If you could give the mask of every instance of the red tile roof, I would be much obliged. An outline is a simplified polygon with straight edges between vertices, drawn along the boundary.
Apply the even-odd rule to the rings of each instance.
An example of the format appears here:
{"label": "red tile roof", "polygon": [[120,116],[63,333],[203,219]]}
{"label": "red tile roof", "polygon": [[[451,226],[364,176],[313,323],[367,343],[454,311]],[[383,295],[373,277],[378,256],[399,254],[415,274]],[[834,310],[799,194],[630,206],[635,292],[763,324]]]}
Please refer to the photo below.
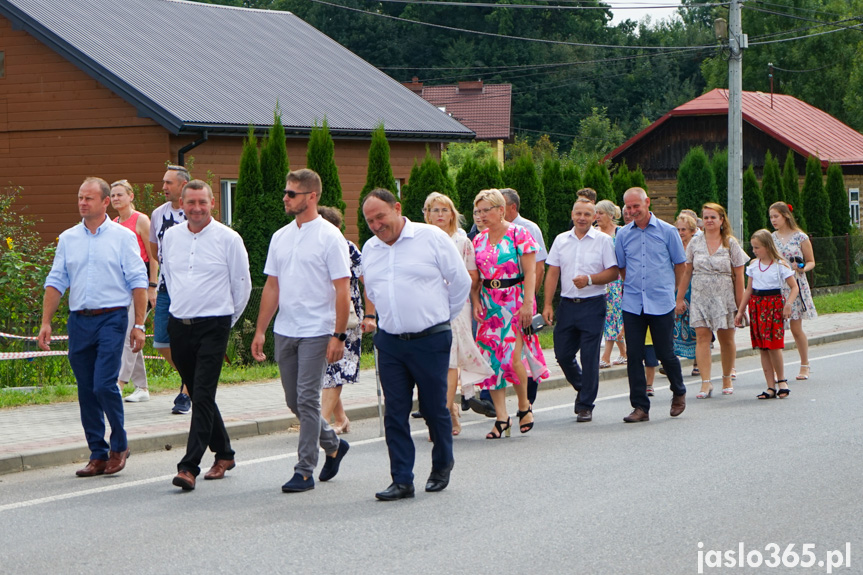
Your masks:
{"label": "red tile roof", "polygon": [[462,82],[457,85],[424,86],[420,83],[404,84],[419,94],[427,101],[444,110],[454,118],[475,132],[477,140],[508,139],[512,136],[511,123],[511,106],[512,84],[485,84],[481,81],[474,82]]}
{"label": "red tile roof", "polygon": [[[863,135],[825,112],[791,96],[774,94],[771,102],[771,94],[743,91],[743,120],[779,141],[804,157],[811,155],[819,158],[824,166],[831,162],[846,165],[863,164]],[[724,89],[715,89],[672,110],[609,154],[606,159],[613,158],[674,116],[728,115],[728,91]]]}

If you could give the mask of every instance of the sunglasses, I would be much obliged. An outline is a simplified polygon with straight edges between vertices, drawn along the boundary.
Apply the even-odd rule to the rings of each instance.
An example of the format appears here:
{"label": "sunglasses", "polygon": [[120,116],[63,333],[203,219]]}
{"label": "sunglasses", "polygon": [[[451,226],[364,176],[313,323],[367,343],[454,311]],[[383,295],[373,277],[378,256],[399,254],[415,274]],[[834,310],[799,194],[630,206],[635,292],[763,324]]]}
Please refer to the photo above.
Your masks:
{"label": "sunglasses", "polygon": [[296,198],[296,196],[301,195],[305,195],[313,193],[308,191],[304,192],[298,192],[293,190],[287,189],[285,189],[284,192],[288,197],[292,199]]}

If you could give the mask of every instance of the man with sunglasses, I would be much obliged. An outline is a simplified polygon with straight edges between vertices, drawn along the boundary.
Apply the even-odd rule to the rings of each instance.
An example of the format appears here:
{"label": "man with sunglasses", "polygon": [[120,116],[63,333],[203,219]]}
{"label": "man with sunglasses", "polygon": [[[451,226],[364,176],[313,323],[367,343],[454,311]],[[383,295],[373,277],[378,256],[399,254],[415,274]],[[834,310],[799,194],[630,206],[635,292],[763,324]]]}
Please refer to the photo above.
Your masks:
{"label": "man with sunglasses", "polygon": [[320,482],[334,478],[350,445],[340,438],[321,415],[322,382],[327,363],[338,362],[344,355],[350,300],[350,268],[348,247],[340,230],[321,217],[316,210],[323,187],[319,174],[306,168],[288,173],[284,198],[285,212],[296,219],[275,233],[271,240],[264,270],[267,280],[262,295],[256,330],[251,349],[253,357],[258,361],[266,360],[264,349],[266,329],[278,308],[278,314],[274,324],[275,352],[287,405],[299,420],[298,460],[292,478],[281,487],[284,493],[304,492],[314,488],[313,474],[318,462],[318,446],[324,449],[326,460],[319,476]]}

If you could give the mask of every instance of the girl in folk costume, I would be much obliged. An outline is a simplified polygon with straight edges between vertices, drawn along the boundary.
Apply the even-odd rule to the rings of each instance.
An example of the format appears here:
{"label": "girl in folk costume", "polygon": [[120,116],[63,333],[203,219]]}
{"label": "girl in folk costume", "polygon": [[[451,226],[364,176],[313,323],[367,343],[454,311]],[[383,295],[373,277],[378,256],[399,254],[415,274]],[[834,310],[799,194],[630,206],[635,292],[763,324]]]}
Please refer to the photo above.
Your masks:
{"label": "girl in folk costume", "polygon": [[[782,352],[784,345],[784,321],[791,316],[792,304],[797,297],[799,289],[794,277],[794,272],[779,253],[769,231],[762,229],[755,232],[751,238],[751,245],[756,258],[752,260],[746,270],[749,281],[735,319],[736,326],[743,326],[747,302],[749,309],[751,342],[754,348],[760,349],[761,362],[768,389],[758,395],[758,399],[786,398],[790,393],[784,371]],[[783,285],[790,287],[790,293],[787,299],[782,296]]]}

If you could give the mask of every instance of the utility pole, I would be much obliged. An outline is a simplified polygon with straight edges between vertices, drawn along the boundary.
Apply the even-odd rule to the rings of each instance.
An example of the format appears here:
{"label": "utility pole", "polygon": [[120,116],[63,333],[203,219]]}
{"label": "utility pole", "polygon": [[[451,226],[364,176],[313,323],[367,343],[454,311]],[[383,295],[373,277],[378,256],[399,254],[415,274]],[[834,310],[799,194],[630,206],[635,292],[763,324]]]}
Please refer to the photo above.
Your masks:
{"label": "utility pole", "polygon": [[745,242],[743,236],[742,185],[743,166],[742,117],[742,50],[749,46],[747,36],[742,33],[741,10],[741,0],[730,0],[729,27],[729,60],[728,161],[728,215],[734,235]]}

